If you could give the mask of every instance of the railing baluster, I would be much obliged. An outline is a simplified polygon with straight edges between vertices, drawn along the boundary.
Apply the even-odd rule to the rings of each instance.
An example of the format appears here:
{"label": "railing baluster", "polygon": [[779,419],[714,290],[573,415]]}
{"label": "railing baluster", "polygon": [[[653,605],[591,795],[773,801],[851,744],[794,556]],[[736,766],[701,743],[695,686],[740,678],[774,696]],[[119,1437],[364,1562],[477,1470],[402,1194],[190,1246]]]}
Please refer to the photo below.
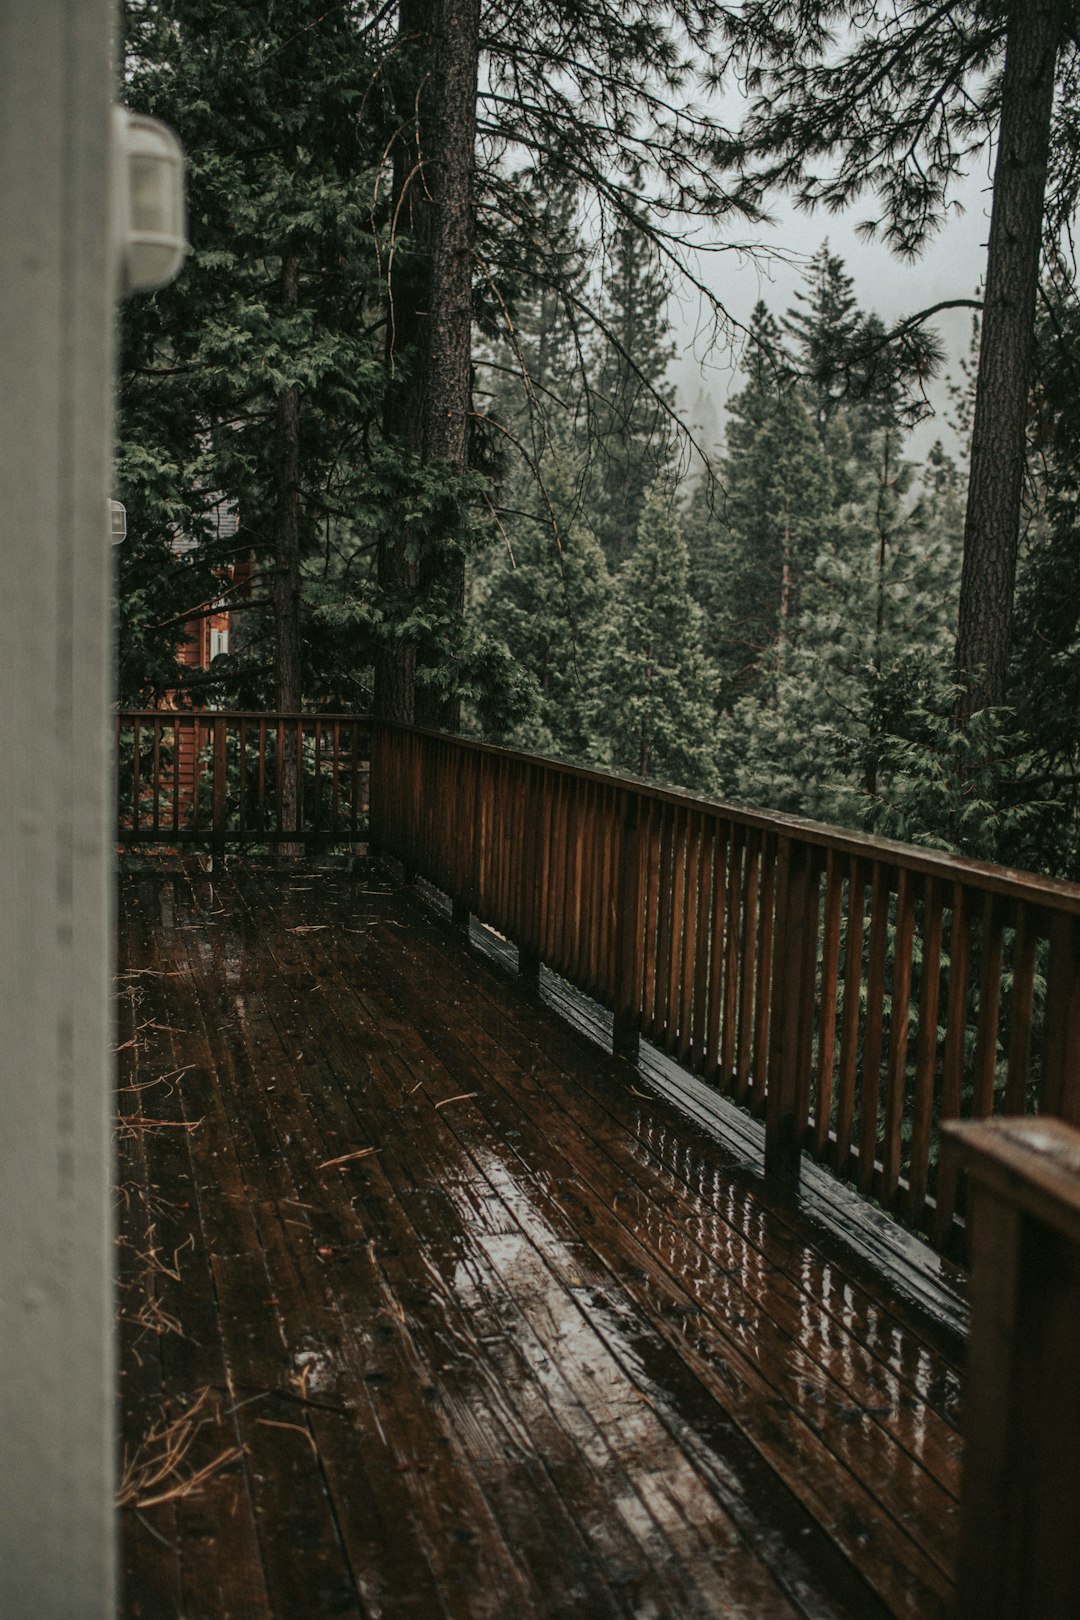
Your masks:
{"label": "railing baluster", "polygon": [[680,1045],[680,1030],[678,1026],[678,1012],[682,1006],[683,934],[687,912],[687,859],[690,834],[687,812],[680,807],[675,812],[672,828],[672,913],[670,917],[670,942],[667,951],[667,1005],[664,1012],[664,1026],[667,1031],[666,1045],[672,1056],[677,1056]]}
{"label": "railing baluster", "polygon": [[140,718],[135,716],[133,732],[133,830],[137,837],[140,827],[141,767],[141,735]]}
{"label": "railing baluster", "polygon": [[897,895],[893,983],[890,1011],[889,1047],[886,1077],[882,1182],[884,1199],[888,1204],[895,1199],[900,1177],[908,1044],[916,897],[913,883],[908,872],[900,870]]}
{"label": "railing baluster", "polygon": [[730,845],[732,830],[724,821],[718,826],[714,850],[711,907],[712,921],[709,955],[708,1002],[704,1064],[704,1072],[708,1081],[719,1085],[721,1073],[722,1005],[723,970],[726,957],[725,936],[728,924],[727,897],[729,887]]}
{"label": "railing baluster", "polygon": [[997,1038],[1000,1004],[1001,973],[1003,949],[1003,924],[999,906],[991,894],[984,901],[980,941],[981,963],[974,1063],[973,1118],[986,1118],[992,1116],[997,1063]]}
{"label": "railing baluster", "polygon": [[[953,894],[952,919],[940,1114],[941,1121],[960,1118],[963,1085],[966,1020],[966,1002],[970,952],[970,928],[968,895],[963,885],[956,884]],[[957,1193],[957,1175],[955,1163],[950,1159],[939,1164],[935,1194],[936,1202],[935,1237],[939,1246],[947,1246],[951,1240]]]}
{"label": "railing baluster", "polygon": [[748,831],[743,854],[742,913],[742,956],[739,993],[738,1024],[735,1064],[735,1094],[740,1102],[746,1102],[753,1075],[755,995],[758,991],[758,975],[756,968],[759,927],[759,891],[761,883],[761,839],[758,830]]}
{"label": "railing baluster", "polygon": [[1035,972],[1038,940],[1030,913],[1026,907],[1020,906],[1014,940],[1012,985],[1010,1015],[1010,1035],[1004,1105],[1005,1114],[1021,1114],[1029,1111],[1027,1104]]}
{"label": "railing baluster", "polygon": [[295,739],[296,798],[294,820],[294,829],[298,838],[302,836],[306,812],[305,797],[306,799],[303,765],[303,719],[297,716],[294,721]]}
{"label": "railing baluster", "polygon": [[248,723],[246,717],[240,719],[238,744],[239,754],[237,823],[239,836],[243,839],[247,831],[247,751]]}
{"label": "railing baluster", "polygon": [[[315,833],[322,831],[322,753],[323,733],[322,722],[316,719],[314,729],[314,760],[311,821],[311,830]],[[303,738],[303,722],[298,720],[298,735]]]}
{"label": "railing baluster", "polygon": [[226,837],[227,727],[225,717],[219,714],[215,716],[212,722],[213,754],[212,799],[212,856],[215,869],[224,858]]}
{"label": "railing baluster", "polygon": [[341,733],[340,722],[335,719],[332,725],[331,791],[330,834],[336,838],[339,831],[339,809],[340,801]]}
{"label": "railing baluster", "polygon": [[172,721],[173,729],[172,793],[172,829],[174,836],[178,833],[180,824],[180,771],[181,755],[180,724],[178,718]]}
{"label": "railing baluster", "polygon": [[728,848],[728,888],[726,897],[727,931],[725,946],[721,1020],[720,1084],[725,1093],[734,1090],[734,1072],[736,1041],[736,1014],[744,918],[742,901],[744,893],[743,871],[746,839],[744,828],[734,828]]}
{"label": "railing baluster", "polygon": [[713,874],[718,835],[717,819],[712,815],[707,815],[702,819],[699,869],[696,932],[694,944],[693,1011],[690,1054],[693,1070],[704,1073],[708,1006],[709,945],[711,929],[711,904],[713,888]]}
{"label": "railing baluster", "polygon": [[938,1032],[938,1016],[943,925],[943,903],[942,886],[938,880],[929,877],[925,883],[914,1100],[907,1214],[912,1224],[921,1225],[927,1196],[933,1120]]}
{"label": "railing baluster", "polygon": [[775,927],[775,898],[779,845],[779,839],[771,833],[762,841],[762,882],[755,980],[754,1055],[753,1086],[749,1095],[750,1105],[760,1117],[764,1112],[767,1088],[768,1053],[772,1012],[770,1001]]}
{"label": "railing baluster", "polygon": [[888,868],[881,862],[875,862],[872,869],[871,892],[871,919],[861,1083],[859,1101],[859,1123],[857,1184],[861,1192],[869,1192],[874,1184],[881,1087],[885,987],[889,921],[890,893]]}
{"label": "railing baluster", "polygon": [[666,1049],[669,1036],[669,1013],[673,970],[672,957],[674,899],[674,871],[676,860],[677,834],[677,808],[665,803],[663,817],[660,868],[659,912],[657,936],[657,998],[655,1028],[657,1041]]}
{"label": "railing baluster", "polygon": [[837,1006],[839,982],[839,956],[843,885],[843,877],[836,851],[827,854],[821,968],[820,999],[815,1097],[813,1105],[814,1125],[813,1147],[817,1157],[825,1159],[828,1153],[836,1050]]}
{"label": "railing baluster", "polygon": [[849,874],[843,998],[841,1020],[840,1061],[837,1101],[837,1117],[834,1165],[840,1176],[850,1175],[856,1101],[856,1088],[859,1054],[863,942],[867,875],[865,863],[857,857],[851,860]]}
{"label": "railing baluster", "polygon": [[800,1157],[800,1135],[798,1115],[799,1081],[798,1062],[806,954],[805,941],[809,906],[810,860],[807,848],[786,835],[780,838],[777,872],[777,935],[773,963],[772,1010],[767,1077],[765,1163],[767,1171],[785,1181],[797,1179]]}
{"label": "railing baluster", "polygon": [[631,790],[623,796],[619,830],[619,863],[614,936],[616,957],[613,1034],[613,1048],[616,1055],[636,1059],[638,1048],[642,975],[642,846],[638,799]]}
{"label": "railing baluster", "polygon": [[161,723],[156,717],[153,722],[152,767],[152,830],[155,837],[159,832],[160,804],[160,741]]}
{"label": "railing baluster", "polygon": [[655,800],[649,800],[647,810],[645,857],[647,862],[646,877],[644,928],[644,961],[642,998],[643,1018],[643,1031],[651,1036],[655,1029],[655,1015],[657,991],[657,973],[661,847],[661,819],[664,806]]}
{"label": "railing baluster", "polygon": [[795,1096],[795,1115],[797,1135],[801,1146],[808,1135],[811,1092],[812,1056],[817,1002],[816,991],[821,870],[822,866],[820,851],[812,846],[807,849],[804,908],[801,924],[802,944],[799,984],[799,1010],[795,1064],[796,1091]]}

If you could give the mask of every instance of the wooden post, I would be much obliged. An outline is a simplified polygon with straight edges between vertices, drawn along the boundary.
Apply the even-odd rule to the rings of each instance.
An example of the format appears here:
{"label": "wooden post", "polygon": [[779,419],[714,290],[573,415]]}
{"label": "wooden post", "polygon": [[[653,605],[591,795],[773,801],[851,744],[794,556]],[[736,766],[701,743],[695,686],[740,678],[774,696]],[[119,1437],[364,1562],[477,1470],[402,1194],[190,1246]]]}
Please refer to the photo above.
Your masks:
{"label": "wooden post", "polygon": [[544,873],[544,847],[545,837],[544,800],[540,784],[540,775],[535,766],[529,773],[523,786],[524,798],[522,837],[519,857],[521,865],[520,884],[521,936],[518,940],[518,972],[522,981],[533,989],[539,985],[541,961],[540,944],[541,889]]}
{"label": "wooden post", "polygon": [[1080,1130],[1056,1119],[1008,1118],[942,1126],[972,1178],[974,1263],[971,1335],[964,1405],[965,1449],[957,1572],[957,1620],[1074,1620],[1080,1613],[1080,1265]]}
{"label": "wooden post", "polygon": [[765,1170],[770,1175],[793,1186],[798,1184],[801,1159],[798,1113],[800,1094],[799,1059],[802,1043],[799,1038],[805,978],[808,895],[812,869],[811,854],[807,847],[783,835],[778,843],[775,926],[766,1107]]}
{"label": "wooden post", "polygon": [[227,799],[226,788],[227,776],[226,765],[227,723],[224,716],[219,714],[213,718],[212,822],[211,827],[212,849],[212,867],[215,872],[221,870],[224,864],[226,833]]}
{"label": "wooden post", "polygon": [[106,0],[5,0],[0,6],[0,272],[5,318],[0,325],[0,394],[6,409],[0,448],[3,536],[0,546],[0,693],[0,1056],[6,1081],[0,1156],[0,1428],[6,1464],[0,1472],[0,1614],[13,1620],[106,1620],[115,1614],[111,1115],[115,1111],[112,1020],[114,953],[111,913],[114,818],[110,748],[112,567],[106,500],[110,491],[114,277],[110,247],[110,104],[114,95],[113,6]]}
{"label": "wooden post", "polygon": [[627,792],[621,828],[615,914],[615,985],[612,1047],[614,1055],[637,1061],[640,1039],[641,991],[643,938],[641,908],[642,855],[637,794]]}

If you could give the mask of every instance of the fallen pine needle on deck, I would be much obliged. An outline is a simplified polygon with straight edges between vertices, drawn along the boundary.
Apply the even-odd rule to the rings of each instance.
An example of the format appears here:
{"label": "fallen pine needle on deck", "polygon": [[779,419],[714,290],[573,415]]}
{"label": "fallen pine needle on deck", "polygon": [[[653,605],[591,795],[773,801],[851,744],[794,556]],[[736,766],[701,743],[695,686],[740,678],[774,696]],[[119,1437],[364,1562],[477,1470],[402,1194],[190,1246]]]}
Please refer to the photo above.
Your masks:
{"label": "fallen pine needle on deck", "polygon": [[370,1147],[365,1147],[322,1162],[316,1167],[319,1169],[330,1168],[367,1157],[378,1152],[378,1148]]}
{"label": "fallen pine needle on deck", "polygon": [[295,1431],[303,1436],[309,1443],[314,1454],[318,1457],[318,1448],[314,1438],[310,1431],[302,1425],[280,1420],[275,1420],[261,1417],[255,1420],[257,1425]]}

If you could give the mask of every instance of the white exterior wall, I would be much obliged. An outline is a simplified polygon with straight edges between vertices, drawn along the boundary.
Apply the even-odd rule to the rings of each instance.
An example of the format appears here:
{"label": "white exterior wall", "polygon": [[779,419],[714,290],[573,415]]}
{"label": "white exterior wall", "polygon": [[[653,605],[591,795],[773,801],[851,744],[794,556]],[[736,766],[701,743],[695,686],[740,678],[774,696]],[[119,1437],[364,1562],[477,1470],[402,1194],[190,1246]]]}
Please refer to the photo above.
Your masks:
{"label": "white exterior wall", "polygon": [[112,1264],[109,1123],[111,1114],[111,775],[108,491],[113,307],[107,220],[109,109],[113,93],[111,0],[0,0],[0,865],[0,1615],[6,1620],[103,1620],[114,1613]]}

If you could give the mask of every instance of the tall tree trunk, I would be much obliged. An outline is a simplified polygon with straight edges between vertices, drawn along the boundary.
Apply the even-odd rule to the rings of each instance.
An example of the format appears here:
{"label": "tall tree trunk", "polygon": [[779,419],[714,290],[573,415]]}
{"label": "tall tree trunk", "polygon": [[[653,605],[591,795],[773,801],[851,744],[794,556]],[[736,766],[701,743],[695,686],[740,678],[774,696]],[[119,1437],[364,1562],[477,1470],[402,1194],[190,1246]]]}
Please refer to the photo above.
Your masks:
{"label": "tall tree trunk", "polygon": [[[431,126],[431,150],[424,169],[432,199],[431,271],[428,389],[424,419],[423,458],[463,475],[467,470],[472,394],[472,290],[475,223],[474,204],[475,144],[479,57],[480,0],[436,0],[435,96]],[[420,587],[424,599],[436,597],[449,624],[460,623],[464,612],[465,561],[463,548],[445,545],[452,536],[439,536],[444,543],[428,549],[421,562]],[[418,722],[454,731],[460,728],[459,693],[418,685],[415,709]]]}
{"label": "tall tree trunk", "polygon": [[984,310],[976,390],[956,648],[957,724],[963,729],[972,714],[1004,702],[1012,633],[1013,603],[1024,470],[1025,424],[1030,376],[1056,60],[1064,28],[1068,0],[1014,0],[1009,9],[999,137],[988,252]]}
{"label": "tall tree trunk", "polygon": [[[423,163],[427,124],[421,125],[425,83],[430,69],[431,7],[427,0],[399,0],[398,40],[415,62],[415,72],[406,75],[399,99],[400,132],[394,146],[391,209],[392,237],[387,286],[386,368],[388,378],[383,417],[384,437],[407,457],[421,456],[428,373],[427,335],[430,300],[430,255],[431,209]],[[406,611],[418,588],[418,570],[406,521],[406,510],[403,502],[389,516],[378,546],[377,571],[379,586],[387,601],[391,624]],[[375,663],[374,710],[383,717],[410,723],[414,717],[415,645],[394,632],[378,646]]]}
{"label": "tall tree trunk", "polygon": [[[276,705],[279,712],[299,712],[302,700],[300,630],[299,483],[299,391],[294,384],[284,390],[277,400],[277,451],[278,485],[274,524],[275,560],[272,595],[275,627],[275,669]],[[283,825],[287,828],[295,827],[298,799],[297,761],[291,746],[277,765],[281,776]],[[282,258],[281,297],[283,308],[292,311],[298,306],[298,258],[287,251]],[[282,855],[287,858],[299,854],[299,844],[283,846]]]}
{"label": "tall tree trunk", "polygon": [[[406,453],[463,474],[467,467],[471,392],[472,282],[476,113],[479,52],[479,0],[400,0],[399,36],[412,49],[420,72],[394,158],[393,217],[409,248],[393,271],[388,292],[388,367],[390,379],[383,422],[388,439]],[[378,583],[399,612],[416,596],[452,625],[464,614],[464,555],[453,546],[453,520],[436,513],[426,536],[407,531],[404,509],[389,523],[379,547]],[[402,636],[385,641],[376,661],[375,710],[383,716],[457,730],[460,722],[460,700],[416,683],[417,645]]]}

